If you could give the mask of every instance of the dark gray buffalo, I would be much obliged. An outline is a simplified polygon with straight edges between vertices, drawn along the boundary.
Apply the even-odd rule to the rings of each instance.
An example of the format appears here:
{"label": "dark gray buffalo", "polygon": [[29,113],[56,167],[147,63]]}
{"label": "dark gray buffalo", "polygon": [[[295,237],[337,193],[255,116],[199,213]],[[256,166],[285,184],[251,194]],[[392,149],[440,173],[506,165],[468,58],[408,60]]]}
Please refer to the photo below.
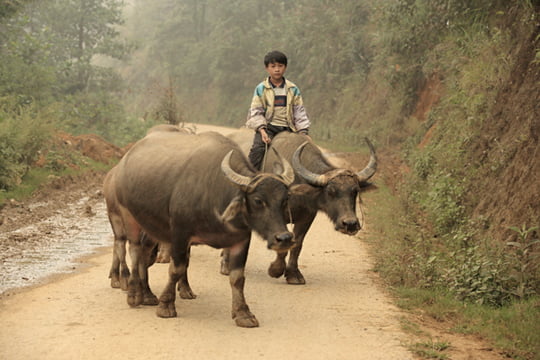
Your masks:
{"label": "dark gray buffalo", "polygon": [[147,271],[148,261],[141,247],[144,243],[142,233],[161,243],[171,244],[171,262],[169,270],[169,280],[159,299],[157,315],[161,317],[175,317],[175,286],[179,282],[181,298],[194,298],[188,280],[187,273],[190,245],[204,244],[217,248],[228,248],[230,256],[230,282],[232,290],[232,316],[239,327],[258,327],[258,321],[250,311],[244,297],[244,271],[252,230],[256,231],[267,243],[268,248],[279,252],[288,251],[294,244],[294,235],[287,230],[285,216],[288,203],[289,186],[294,178],[294,173],[288,162],[279,156],[275,162],[277,173],[256,173],[235,142],[217,133],[210,132],[197,135],[184,134],[180,132],[157,131],[149,134],[133,146],[114,169],[108,191],[113,195],[126,237],[129,241],[132,264],[128,287],[128,304],[135,306],[143,302],[143,287],[147,285]]}
{"label": "dark gray buffalo", "polygon": [[[109,275],[111,282],[111,287],[124,290],[128,290],[128,281],[131,274],[126,262],[126,249],[127,235],[131,227],[135,226],[135,231],[140,228],[137,224],[128,222],[128,219],[124,219],[116,194],[115,187],[115,180],[116,166],[107,173],[104,181],[103,190],[107,208],[108,217],[114,234],[113,255],[113,259]],[[158,248],[157,244],[153,241],[142,231],[140,231],[138,245],[145,260],[146,267],[151,266],[156,260]],[[143,281],[143,304],[148,305],[157,305],[157,299],[154,294],[150,291],[149,287],[145,287],[148,281]],[[148,273],[145,270],[144,274]]]}
{"label": "dark gray buffalo", "polygon": [[[287,160],[291,161],[296,174],[294,184],[291,188],[294,192],[289,199],[289,203],[296,245],[290,250],[288,262],[285,262],[287,252],[278,253],[275,261],[271,263],[268,271],[269,275],[276,278],[284,275],[288,284],[305,284],[305,279],[298,267],[298,259],[301,251],[304,238],[312,223],[318,211],[325,212],[334,224],[337,231],[350,235],[356,234],[361,228],[356,212],[357,197],[363,188],[369,185],[368,180],[375,174],[377,166],[377,160],[374,148],[366,137],[366,141],[370,149],[370,160],[364,169],[356,173],[348,169],[339,168],[331,164],[318,147],[304,135],[287,132],[281,132],[271,141],[271,147]],[[253,139],[253,131],[243,129],[229,135],[243,150],[247,155]],[[222,259],[221,273],[228,274],[228,253],[224,250]],[[265,169],[275,161],[272,152],[268,151],[263,165]]]}
{"label": "dark gray buffalo", "polygon": [[[125,222],[120,211],[119,206],[114,186],[116,166],[108,172],[105,178],[103,186],[103,190],[107,207],[107,212],[114,236],[113,255],[113,259],[109,275],[111,282],[111,287],[127,290],[130,272],[126,262],[126,243],[127,239],[126,235],[128,223]],[[149,239],[145,233],[141,231],[140,237],[143,253],[149,266],[153,264],[155,261],[160,262],[160,253],[156,254],[157,250],[157,245]],[[147,131],[146,135],[159,131],[178,132],[189,134],[193,133],[190,129],[168,124],[160,124],[153,127]],[[147,289],[144,293],[143,305],[157,305],[157,298]],[[168,250],[164,256],[169,257]]]}

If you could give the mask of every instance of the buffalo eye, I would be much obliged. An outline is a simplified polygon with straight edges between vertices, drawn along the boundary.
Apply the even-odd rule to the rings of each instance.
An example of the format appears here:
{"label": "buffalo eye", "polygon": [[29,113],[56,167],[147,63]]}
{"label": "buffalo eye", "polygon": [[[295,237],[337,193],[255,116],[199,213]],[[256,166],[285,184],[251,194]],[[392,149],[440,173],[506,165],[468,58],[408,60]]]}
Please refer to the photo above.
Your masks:
{"label": "buffalo eye", "polygon": [[337,190],[336,188],[332,186],[328,186],[327,189],[327,194],[332,197],[338,196],[337,195]]}
{"label": "buffalo eye", "polygon": [[262,199],[258,198],[254,198],[253,202],[255,206],[259,207],[263,207],[264,205],[264,201]]}

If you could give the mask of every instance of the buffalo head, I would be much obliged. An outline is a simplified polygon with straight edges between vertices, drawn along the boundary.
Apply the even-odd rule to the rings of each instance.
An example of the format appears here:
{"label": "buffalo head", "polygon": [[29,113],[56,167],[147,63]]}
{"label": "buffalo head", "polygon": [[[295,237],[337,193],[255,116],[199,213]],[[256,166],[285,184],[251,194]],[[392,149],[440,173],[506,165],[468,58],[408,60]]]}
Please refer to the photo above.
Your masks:
{"label": "buffalo head", "polygon": [[325,212],[334,223],[336,230],[349,235],[354,235],[362,228],[356,214],[356,199],[362,186],[367,184],[368,179],[372,177],[376,171],[377,165],[377,161],[374,148],[370,141],[366,137],[366,141],[370,149],[370,160],[367,166],[362,170],[356,173],[347,169],[333,169],[321,174],[310,171],[304,166],[300,160],[301,155],[308,142],[304,142],[293,154],[292,165],[297,174],[308,184],[312,187],[310,191],[316,196],[319,208]]}
{"label": "buffalo head", "polygon": [[280,164],[276,167],[279,171],[275,173],[261,173],[250,176],[240,174],[231,168],[230,161],[233,149],[222,159],[221,168],[227,179],[241,190],[241,194],[234,198],[220,216],[221,221],[229,231],[240,231],[246,228],[251,228],[260,234],[262,238],[267,240],[268,248],[279,252],[288,250],[295,245],[293,232],[288,231],[286,226],[287,222],[289,187],[294,179],[294,172],[289,163],[276,152],[276,154],[280,160]]}

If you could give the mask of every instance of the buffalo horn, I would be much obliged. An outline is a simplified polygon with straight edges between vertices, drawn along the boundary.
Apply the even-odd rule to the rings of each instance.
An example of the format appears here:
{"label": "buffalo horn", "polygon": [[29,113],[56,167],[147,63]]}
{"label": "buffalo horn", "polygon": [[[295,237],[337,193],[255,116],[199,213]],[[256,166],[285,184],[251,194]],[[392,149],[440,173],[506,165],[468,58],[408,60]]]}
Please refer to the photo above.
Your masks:
{"label": "buffalo horn", "polygon": [[377,167],[377,158],[376,156],[374,147],[367,137],[366,136],[365,140],[368,145],[370,149],[370,159],[368,165],[362,170],[357,173],[356,174],[360,183],[365,182],[375,174]]}
{"label": "buffalo horn", "polygon": [[230,159],[234,150],[232,150],[226,154],[221,163],[221,168],[226,177],[232,182],[242,187],[246,187],[251,183],[251,178],[247,176],[242,175],[236,172],[231,168],[230,163]]}
{"label": "buffalo horn", "polygon": [[272,147],[271,148],[279,159],[282,165],[282,169],[283,169],[282,173],[280,174],[283,179],[283,180],[287,186],[288,186],[293,183],[295,175],[294,176],[294,171],[289,162],[278,153],[279,152]]}
{"label": "buffalo horn", "polygon": [[328,182],[327,176],[323,175],[314,173],[310,171],[301,164],[300,160],[300,156],[304,148],[308,143],[308,141],[306,141],[297,148],[293,155],[292,161],[292,165],[297,174],[301,177],[306,180],[308,184],[321,187],[326,185]]}

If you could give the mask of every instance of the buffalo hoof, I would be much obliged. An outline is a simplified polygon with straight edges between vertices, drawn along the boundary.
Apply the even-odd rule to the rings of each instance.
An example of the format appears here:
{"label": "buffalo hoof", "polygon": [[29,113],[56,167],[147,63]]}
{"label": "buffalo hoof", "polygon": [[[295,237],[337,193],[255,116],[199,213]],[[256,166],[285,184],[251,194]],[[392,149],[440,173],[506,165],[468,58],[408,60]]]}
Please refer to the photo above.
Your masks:
{"label": "buffalo hoof", "polygon": [[243,313],[239,314],[235,317],[234,318],[236,325],[240,327],[249,328],[257,327],[259,326],[259,322],[258,321],[254,315],[248,312],[249,313]]}
{"label": "buffalo hoof", "polygon": [[156,263],[170,263],[170,257],[168,253],[166,254],[158,253],[156,260]]}
{"label": "buffalo hoof", "polygon": [[285,262],[283,261],[275,260],[275,261],[271,263],[268,269],[268,274],[272,277],[277,278],[281,277],[284,273],[285,269]]}
{"label": "buffalo hoof", "polygon": [[156,311],[157,316],[163,318],[172,318],[177,316],[177,313],[175,307],[174,302],[167,303],[161,302],[159,302],[158,307]]}
{"label": "buffalo hoof", "polygon": [[179,292],[179,296],[183,299],[189,299],[187,300],[196,299],[197,295],[189,288],[188,289],[181,287],[179,287],[178,292]]}
{"label": "buffalo hoof", "polygon": [[112,288],[121,288],[121,286],[120,281],[118,276],[113,276],[111,277],[111,281],[110,283]]}
{"label": "buffalo hoof", "polygon": [[296,270],[291,270],[293,271],[287,270],[285,273],[285,277],[288,284],[295,285],[303,285],[306,283],[305,279],[300,271],[298,269]]}
{"label": "buffalo hoof", "polygon": [[143,298],[142,294],[138,293],[133,295],[128,291],[127,301],[128,305],[132,307],[136,307],[142,304],[143,302]]}
{"label": "buffalo hoof", "polygon": [[230,275],[229,265],[228,262],[226,262],[222,261],[221,264],[220,269],[220,273],[223,275]]}
{"label": "buffalo hoof", "polygon": [[153,294],[148,294],[144,296],[142,304],[148,306],[154,306],[159,304],[159,301],[157,297]]}
{"label": "buffalo hoof", "polygon": [[131,285],[133,286],[129,286],[127,293],[127,302],[131,307],[135,307],[141,305],[143,302],[143,293],[141,287],[137,285]]}
{"label": "buffalo hoof", "polygon": [[126,277],[120,277],[119,281],[120,287],[122,290],[127,291],[128,289],[128,278]]}

